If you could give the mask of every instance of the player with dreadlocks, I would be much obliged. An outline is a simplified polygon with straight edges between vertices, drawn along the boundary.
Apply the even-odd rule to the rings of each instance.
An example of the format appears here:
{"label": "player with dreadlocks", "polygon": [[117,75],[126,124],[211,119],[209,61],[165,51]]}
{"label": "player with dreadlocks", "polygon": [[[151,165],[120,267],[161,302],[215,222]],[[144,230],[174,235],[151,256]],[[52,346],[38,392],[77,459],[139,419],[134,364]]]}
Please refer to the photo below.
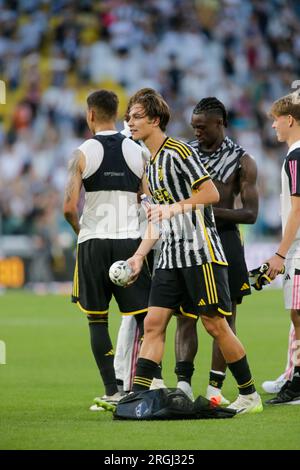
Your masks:
{"label": "player with dreadlocks", "polygon": [[[191,122],[196,139],[190,142],[191,146],[198,151],[203,164],[213,180],[220,194],[220,201],[214,205],[214,214],[218,231],[228,263],[229,286],[232,304],[232,316],[226,318],[235,333],[236,306],[242,302],[243,296],[251,294],[244,254],[244,249],[239,230],[238,224],[253,224],[256,220],[258,209],[258,195],[256,186],[257,170],[255,160],[242,148],[225,135],[225,129],[228,124],[227,112],[222,102],[214,97],[208,97],[201,100],[196,106],[193,111]],[[197,319],[178,314],[176,340],[176,372],[178,380],[178,387],[191,394],[191,379],[194,368],[193,364],[198,345],[197,340],[196,323]],[[207,399],[216,396],[221,404],[229,403],[221,394],[221,388],[225,378],[226,364],[221,352],[214,340],[213,346],[211,367],[207,392]],[[235,201],[239,195],[242,207],[236,208]]]}

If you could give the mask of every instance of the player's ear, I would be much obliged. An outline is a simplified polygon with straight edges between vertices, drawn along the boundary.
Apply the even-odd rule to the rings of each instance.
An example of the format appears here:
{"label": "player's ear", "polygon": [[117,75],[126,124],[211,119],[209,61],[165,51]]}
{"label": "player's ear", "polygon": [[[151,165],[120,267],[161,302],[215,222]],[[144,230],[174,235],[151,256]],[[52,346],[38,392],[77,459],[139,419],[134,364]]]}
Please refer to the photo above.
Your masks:
{"label": "player's ear", "polygon": [[294,122],[294,120],[293,116],[289,115],[288,116],[288,124],[290,128],[293,124]]}
{"label": "player's ear", "polygon": [[224,127],[224,123],[222,118],[220,117],[218,117],[216,121],[218,127],[220,128]]}
{"label": "player's ear", "polygon": [[91,120],[93,123],[96,119],[96,113],[94,109],[92,107],[91,112]]}
{"label": "player's ear", "polygon": [[158,117],[156,117],[151,120],[154,127],[159,127],[160,123],[160,118]]}

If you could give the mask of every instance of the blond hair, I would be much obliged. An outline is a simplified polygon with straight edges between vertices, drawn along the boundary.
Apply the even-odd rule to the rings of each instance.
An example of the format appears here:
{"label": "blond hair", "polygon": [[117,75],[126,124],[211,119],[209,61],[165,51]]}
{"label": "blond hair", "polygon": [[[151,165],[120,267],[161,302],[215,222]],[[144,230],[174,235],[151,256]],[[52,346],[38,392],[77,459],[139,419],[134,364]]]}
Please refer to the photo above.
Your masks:
{"label": "blond hair", "polygon": [[300,93],[298,90],[285,96],[275,101],[272,105],[269,113],[271,117],[275,117],[291,115],[300,125]]}

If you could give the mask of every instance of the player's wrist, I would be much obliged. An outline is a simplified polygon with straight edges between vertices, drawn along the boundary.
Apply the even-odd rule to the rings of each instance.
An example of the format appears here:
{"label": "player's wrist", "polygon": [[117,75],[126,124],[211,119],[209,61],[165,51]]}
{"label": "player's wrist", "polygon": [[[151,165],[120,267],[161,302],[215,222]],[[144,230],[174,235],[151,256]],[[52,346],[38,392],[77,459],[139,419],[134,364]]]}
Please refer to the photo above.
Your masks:
{"label": "player's wrist", "polygon": [[183,212],[183,208],[181,204],[177,202],[170,205],[170,218],[179,214]]}
{"label": "player's wrist", "polygon": [[286,259],[287,258],[278,252],[276,252],[275,255],[283,260],[284,260]]}
{"label": "player's wrist", "polygon": [[139,257],[143,259],[148,255],[138,252],[137,252],[133,255]]}

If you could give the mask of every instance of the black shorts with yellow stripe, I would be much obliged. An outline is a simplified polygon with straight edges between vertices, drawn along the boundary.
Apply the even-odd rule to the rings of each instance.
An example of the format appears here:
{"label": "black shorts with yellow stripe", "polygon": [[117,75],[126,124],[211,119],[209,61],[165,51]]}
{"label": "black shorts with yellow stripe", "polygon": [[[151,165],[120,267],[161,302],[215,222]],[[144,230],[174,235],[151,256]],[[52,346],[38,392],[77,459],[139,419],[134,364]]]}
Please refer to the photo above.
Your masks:
{"label": "black shorts with yellow stripe", "polygon": [[126,315],[132,315],[147,312],[148,303],[151,284],[151,277],[152,267],[145,262],[141,273],[138,279],[132,286],[125,288],[117,286],[110,281],[109,274],[109,268],[116,261],[121,260],[125,260],[132,256],[137,249],[140,243],[140,239],[91,239],[79,244],[77,250],[77,257],[74,275],[72,297],[72,302],[77,303],[81,310],[90,315],[107,315],[110,301],[113,295],[114,296],[119,308],[121,314]]}
{"label": "black shorts with yellow stripe", "polygon": [[224,251],[228,264],[228,277],[231,300],[239,304],[241,303],[244,296],[252,294],[249,281],[247,265],[245,260],[244,249],[240,233],[237,226],[234,224],[229,224],[218,230],[218,233],[220,237]]}
{"label": "black shorts with yellow stripe", "polygon": [[221,315],[231,315],[231,303],[228,282],[227,266],[223,266],[213,263],[206,264],[183,268],[169,269],[156,269],[152,283],[149,304],[151,306],[170,308],[179,313],[185,316],[196,318],[202,314],[217,313]]}

